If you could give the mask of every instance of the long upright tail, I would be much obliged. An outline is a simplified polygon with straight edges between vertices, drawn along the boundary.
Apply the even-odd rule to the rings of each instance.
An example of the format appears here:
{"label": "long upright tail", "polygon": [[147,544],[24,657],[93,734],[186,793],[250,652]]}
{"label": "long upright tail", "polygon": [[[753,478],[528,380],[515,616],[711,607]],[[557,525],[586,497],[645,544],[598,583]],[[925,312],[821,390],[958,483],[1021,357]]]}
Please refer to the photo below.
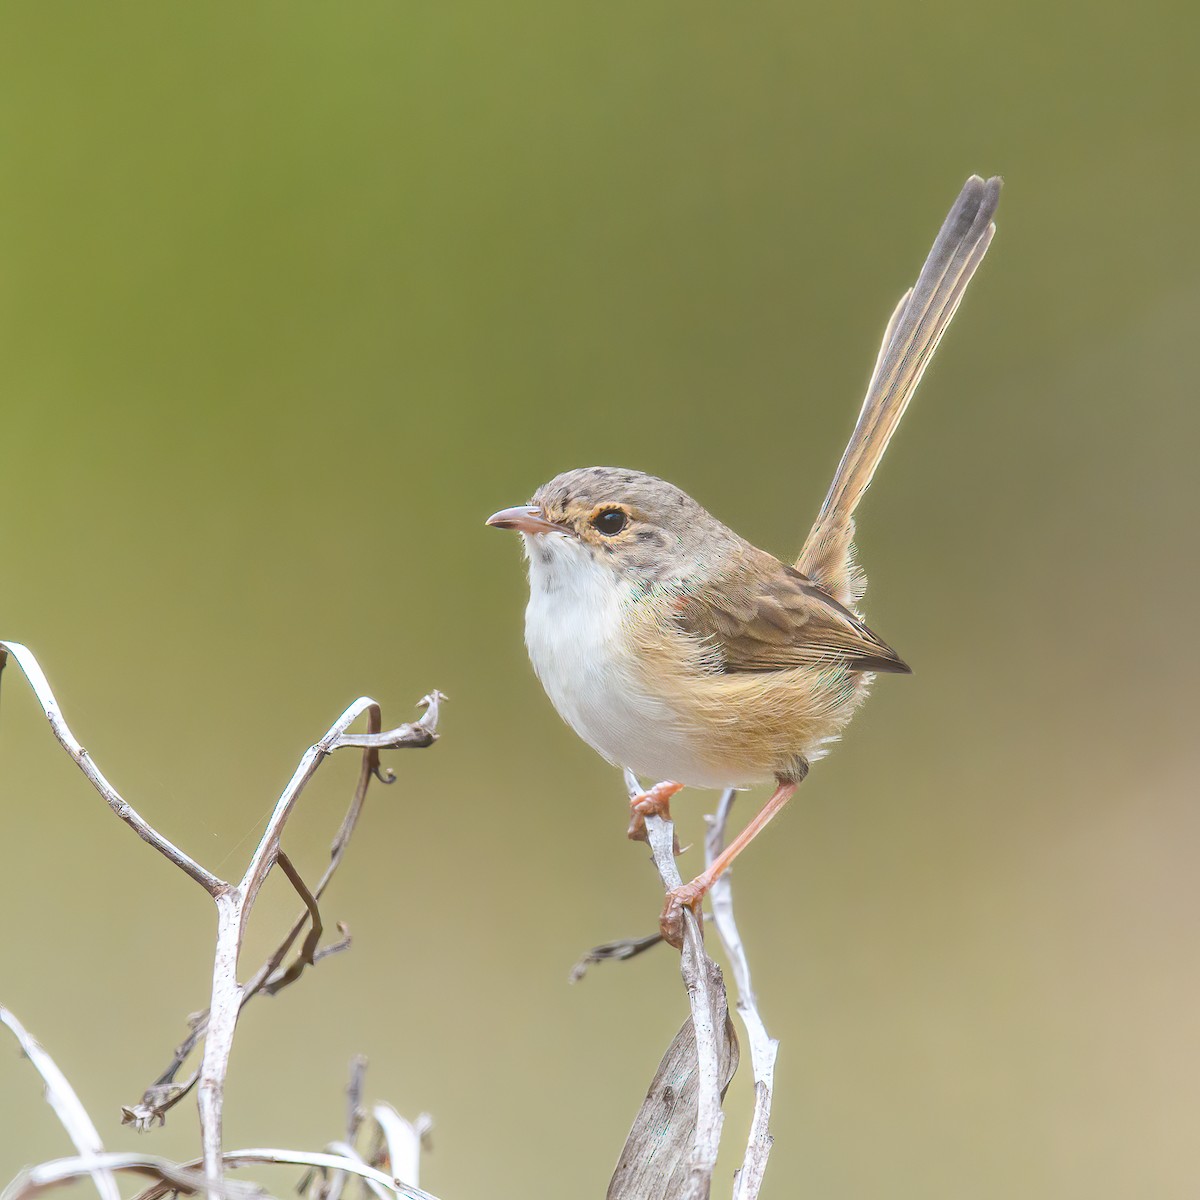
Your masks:
{"label": "long upright tail", "polygon": [[857,422],[825,500],[795,566],[846,605],[855,605],[865,589],[866,578],[853,562],[854,509],[865,492],[893,434],[995,233],[992,219],[998,203],[1001,181],[997,176],[986,181],[974,175],[965,184],[938,235],[914,287],[906,293],[890,318]]}

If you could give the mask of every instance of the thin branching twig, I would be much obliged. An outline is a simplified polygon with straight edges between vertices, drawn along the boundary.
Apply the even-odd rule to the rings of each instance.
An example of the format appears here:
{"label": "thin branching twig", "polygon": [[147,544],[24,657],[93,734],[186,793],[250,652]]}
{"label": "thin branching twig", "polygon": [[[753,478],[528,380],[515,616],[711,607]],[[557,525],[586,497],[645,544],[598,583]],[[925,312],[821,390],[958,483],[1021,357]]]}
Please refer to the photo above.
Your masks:
{"label": "thin branching twig", "polygon": [[[125,1121],[142,1129],[163,1121],[167,1111],[189,1093],[199,1080],[199,1067],[181,1084],[174,1083],[179,1071],[203,1039],[208,1029],[209,1013],[207,1009],[190,1017],[188,1034],[175,1050],[168,1066],[146,1090],[141,1102],[124,1108]],[[304,947],[287,967],[283,966],[284,959],[310,919],[310,909],[306,900],[305,907],[273,951],[243,985],[242,1007],[259,994],[274,995],[297,979],[309,961]],[[366,748],[354,795],[331,846],[329,863],[310,895],[319,902],[342,861],[360,816],[371,780],[377,778],[390,783],[395,776],[380,771],[377,746]],[[426,698],[429,702],[423,719],[410,725],[403,725],[385,735],[395,748],[428,746],[434,740],[442,695],[436,692]],[[350,938],[344,935],[340,941],[314,952],[310,959],[314,963],[349,946]],[[350,746],[352,741],[343,738],[341,746]],[[345,935],[345,927],[339,924],[338,929]]]}
{"label": "thin branching twig", "polygon": [[[233,1162],[222,1146],[224,1086],[240,1009],[257,993],[279,991],[321,956],[317,945],[323,924],[317,903],[341,859],[357,821],[371,778],[391,779],[380,770],[379,750],[429,746],[435,739],[440,695],[436,691],[421,700],[427,711],[420,720],[383,732],[379,704],[364,696],[348,707],[325,735],[306,752],[276,804],[244,874],[237,883],[229,883],[203,868],[146,822],[111,785],[68,726],[45,675],[32,652],[18,642],[0,641],[0,671],[10,654],[20,666],[59,741],[114,812],[152,846],[205,888],[217,906],[218,927],[209,1010],[191,1018],[189,1035],[176,1052],[170,1067],[148,1091],[141,1105],[126,1110],[126,1120],[144,1128],[157,1121],[197,1083],[204,1173],[209,1200],[219,1200],[225,1193],[223,1169]],[[316,887],[310,890],[280,845],[283,831],[309,781],[325,759],[341,747],[363,750],[359,784],[332,847],[330,862]],[[304,909],[278,947],[244,985],[238,981],[238,959],[248,919],[264,881],[278,863],[304,903]],[[116,1200],[112,1176],[95,1175],[99,1141],[85,1136],[79,1160],[95,1178],[106,1200]],[[199,1070],[183,1085],[174,1084],[174,1076],[201,1039],[205,1045]],[[295,960],[285,968],[284,960],[307,923],[310,930]],[[368,724],[367,734],[351,734],[350,726],[364,714]],[[80,1124],[75,1115],[78,1133],[95,1135],[94,1126]],[[403,1195],[425,1195],[412,1187]]]}
{"label": "thin branching twig", "polygon": [[421,701],[428,709],[422,720],[382,734],[380,706],[368,698],[361,698],[349,707],[320,740],[305,753],[279,799],[240,882],[217,896],[218,928],[212,990],[198,1092],[205,1171],[212,1179],[222,1178],[222,1124],[224,1085],[237,1021],[248,991],[237,980],[237,961],[247,921],[262,884],[279,857],[282,832],[308,782],[326,758],[343,746],[363,745],[362,740],[348,733],[349,727],[365,713],[371,738],[363,754],[363,778],[378,774],[380,749],[430,744],[436,736],[439,694],[435,692]]}

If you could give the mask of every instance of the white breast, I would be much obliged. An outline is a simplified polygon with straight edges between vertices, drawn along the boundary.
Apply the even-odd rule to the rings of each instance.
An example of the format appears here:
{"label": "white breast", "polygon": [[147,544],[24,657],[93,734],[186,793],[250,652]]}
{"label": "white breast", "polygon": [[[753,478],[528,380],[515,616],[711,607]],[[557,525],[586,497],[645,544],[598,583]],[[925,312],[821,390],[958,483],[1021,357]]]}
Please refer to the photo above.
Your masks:
{"label": "white breast", "polygon": [[526,613],[525,640],[536,674],[558,712],[577,734],[612,764],[628,768],[649,782],[668,779],[707,786],[696,774],[693,738],[664,697],[651,695],[634,670],[625,651],[622,630],[632,591],[606,565],[594,562],[587,547],[567,535],[523,535],[529,560],[530,598]]}

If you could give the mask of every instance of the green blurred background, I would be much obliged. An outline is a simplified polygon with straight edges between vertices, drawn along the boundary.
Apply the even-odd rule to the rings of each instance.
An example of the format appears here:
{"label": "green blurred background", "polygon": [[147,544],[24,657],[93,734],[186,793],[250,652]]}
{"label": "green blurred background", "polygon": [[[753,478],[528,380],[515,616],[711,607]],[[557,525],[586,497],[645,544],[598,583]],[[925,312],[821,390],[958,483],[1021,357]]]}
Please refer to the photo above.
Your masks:
{"label": "green blurred background", "polygon": [[[518,547],[481,522],[565,467],[616,462],[668,476],[753,540],[787,557],[798,550],[849,431],[883,326],[967,173],[1006,175],[997,240],[860,516],[870,621],[916,668],[912,679],[883,678],[846,740],[738,868],[736,890],[767,1024],[781,1040],[771,1197],[1194,1197],[1200,1172],[1200,815],[1194,723],[1197,480],[1194,366],[1200,303],[1194,5],[950,4],[411,2],[138,3],[0,7],[0,634],[35,648],[79,736],[140,811],[214,870],[237,874],[297,757],[357,694],[373,694],[394,723],[433,685],[452,696],[436,748],[394,758],[401,782],[377,792],[325,912],[349,923],[356,945],[286,994],[248,1008],[231,1065],[228,1143],[318,1146],[340,1133],[349,1056],[370,1055],[369,1094],[438,1119],[423,1183],[446,1199],[599,1197],[657,1059],[685,1012],[674,959],[662,951],[566,986],[567,968],[587,945],[651,927],[660,895],[643,850],[627,844],[621,780],[559,723],[525,662]],[[213,918],[205,897],[118,824],[55,744],[16,669],[5,672],[0,722],[1,995],[58,1058],[113,1147],[188,1156],[197,1138],[190,1108],[142,1142],[116,1124],[206,1001]],[[12,1046],[0,1052],[0,1177],[69,1147]],[[356,769],[330,763],[286,841],[315,876]],[[243,963],[252,967],[294,905],[276,883],[265,892]],[[727,1175],[748,1115],[749,1071],[731,1089]],[[697,841],[709,795],[678,801],[684,841]]]}

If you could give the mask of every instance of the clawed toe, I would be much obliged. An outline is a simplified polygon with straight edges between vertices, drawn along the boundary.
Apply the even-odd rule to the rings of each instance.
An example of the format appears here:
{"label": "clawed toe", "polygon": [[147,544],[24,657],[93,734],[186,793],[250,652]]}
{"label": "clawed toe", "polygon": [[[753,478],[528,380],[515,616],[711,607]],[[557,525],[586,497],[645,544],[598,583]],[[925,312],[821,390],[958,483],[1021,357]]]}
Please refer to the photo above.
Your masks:
{"label": "clawed toe", "polygon": [[660,933],[664,940],[677,949],[682,949],[683,933],[683,913],[685,908],[698,915],[703,898],[709,887],[702,877],[698,878],[673,889],[667,893],[666,900],[660,919]]}
{"label": "clawed toe", "polygon": [[670,811],[669,804],[671,797],[681,790],[683,785],[670,781],[663,781],[630,800],[631,819],[627,835],[631,840],[648,841],[645,820],[645,816],[657,816],[670,821]]}

